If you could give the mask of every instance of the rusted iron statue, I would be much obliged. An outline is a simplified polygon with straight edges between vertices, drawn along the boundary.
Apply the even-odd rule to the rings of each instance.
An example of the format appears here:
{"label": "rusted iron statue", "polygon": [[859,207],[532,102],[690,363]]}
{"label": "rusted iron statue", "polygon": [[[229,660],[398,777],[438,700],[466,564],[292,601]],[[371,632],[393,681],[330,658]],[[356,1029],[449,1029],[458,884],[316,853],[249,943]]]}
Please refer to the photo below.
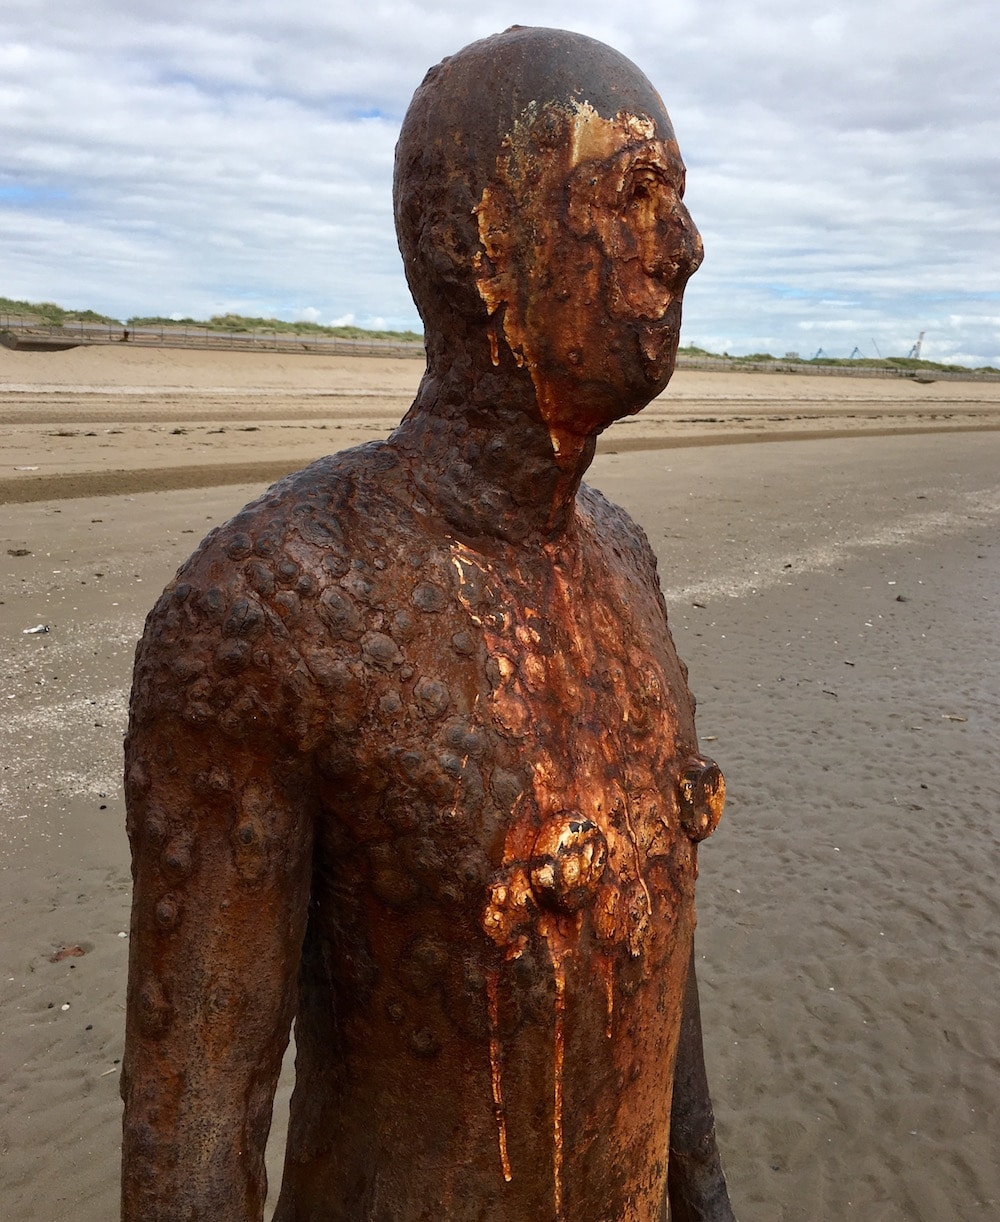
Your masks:
{"label": "rusted iron statue", "polygon": [[264,1153],[277,1074],[295,1018],[296,1078],[277,1219],[321,1222],[651,1222],[672,1220],[731,1219],[704,1075],[692,950],[697,843],[716,827],[725,793],[718,767],[697,753],[693,701],[669,634],[651,548],[627,514],[581,483],[601,430],[661,392],[673,371],[684,284],[701,261],[701,240],[682,202],[684,170],[662,100],[633,64],[602,44],[566,32],[516,28],[467,48],[430,71],[413,100],[396,151],[395,208],[406,273],[426,327],[427,369],[414,404],[391,438],[327,458],[280,482],[205,541],[153,608],[137,657],[127,749],[127,803],[135,876],[125,1067],[123,1217],[131,1222],[260,1219],[265,1199]]}

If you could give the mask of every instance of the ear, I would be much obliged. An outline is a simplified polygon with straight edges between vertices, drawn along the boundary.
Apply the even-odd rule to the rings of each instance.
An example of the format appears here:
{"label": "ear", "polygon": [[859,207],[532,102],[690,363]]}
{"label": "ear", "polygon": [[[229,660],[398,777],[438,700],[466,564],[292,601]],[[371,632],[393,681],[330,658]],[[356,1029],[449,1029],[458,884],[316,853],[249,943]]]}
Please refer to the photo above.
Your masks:
{"label": "ear", "polygon": [[491,345],[494,365],[499,364],[499,345],[502,341],[509,349],[518,367],[525,365],[523,304],[519,287],[519,267],[516,254],[523,244],[523,237],[517,230],[517,207],[508,188],[499,182],[486,187],[475,211],[478,223],[480,248],[475,261],[475,286],[492,322]]}
{"label": "ear", "polygon": [[426,171],[422,169],[416,173],[398,176],[396,198],[397,231],[407,279],[419,310],[426,323],[438,313],[442,304],[466,317],[483,319],[484,308],[475,286],[478,260],[482,253],[475,215],[476,202],[467,182],[457,177],[445,185],[438,183],[431,193],[410,186],[426,179]]}
{"label": "ear", "polygon": [[478,225],[479,247],[474,261],[476,287],[491,316],[501,305],[511,303],[514,293],[512,247],[514,240],[512,225],[515,210],[513,200],[507,188],[498,182],[485,187],[481,199],[474,209]]}

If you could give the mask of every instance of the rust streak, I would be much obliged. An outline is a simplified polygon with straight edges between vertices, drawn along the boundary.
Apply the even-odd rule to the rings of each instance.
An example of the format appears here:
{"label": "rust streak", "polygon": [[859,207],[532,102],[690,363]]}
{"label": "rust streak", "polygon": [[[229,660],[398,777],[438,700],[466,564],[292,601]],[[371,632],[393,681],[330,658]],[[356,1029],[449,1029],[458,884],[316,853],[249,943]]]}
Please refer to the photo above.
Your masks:
{"label": "rust streak", "polygon": [[501,1064],[498,1028],[498,994],[499,972],[493,968],[487,975],[487,988],[490,1032],[489,1049],[493,1102],[498,1131],[498,1142],[501,1167],[505,1181],[509,1183],[512,1179],[507,1143],[506,1114],[502,1086],[502,1068]]}
{"label": "rust streak", "polygon": [[553,966],[555,989],[554,1018],[553,1103],[553,1171],[555,1222],[563,1222],[562,1178],[563,1156],[563,1078],[565,1043],[565,1008],[566,1004],[565,951],[556,951],[550,936],[547,941]]}

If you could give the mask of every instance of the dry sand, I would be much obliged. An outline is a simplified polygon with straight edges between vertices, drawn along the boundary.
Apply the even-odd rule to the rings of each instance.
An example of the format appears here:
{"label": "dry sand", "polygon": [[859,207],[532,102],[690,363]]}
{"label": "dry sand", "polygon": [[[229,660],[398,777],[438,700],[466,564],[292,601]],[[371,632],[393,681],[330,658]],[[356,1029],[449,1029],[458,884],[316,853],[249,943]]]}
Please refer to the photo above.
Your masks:
{"label": "dry sand", "polygon": [[[733,1199],[742,1222],[839,1220],[949,1222],[1000,1217],[1000,887],[1000,544],[1000,385],[689,373],[678,375],[667,398],[606,434],[592,477],[643,523],[658,554],[677,646],[690,665],[704,750],[722,763],[731,792],[724,823],[703,851],[698,944],[710,1070]],[[197,540],[279,474],[328,450],[385,434],[407,405],[421,370],[417,361],[132,350],[123,347],[37,355],[0,350],[0,648],[4,677],[0,752],[0,1219],[101,1222],[116,1216],[119,1096],[129,882],[119,757],[132,652],[147,607]],[[83,952],[52,962],[63,947]]]}
{"label": "dry sand", "polygon": [[[387,434],[411,403],[423,367],[419,360],[185,350],[154,350],[114,345],[50,353],[25,353],[0,348],[0,427],[4,435],[0,462],[0,503],[250,482],[265,484],[324,453]],[[1000,382],[940,381],[924,385],[913,380],[680,371],[666,394],[637,416],[622,421],[601,440],[602,452],[794,438],[917,433],[941,430],[995,430],[1000,428]]]}

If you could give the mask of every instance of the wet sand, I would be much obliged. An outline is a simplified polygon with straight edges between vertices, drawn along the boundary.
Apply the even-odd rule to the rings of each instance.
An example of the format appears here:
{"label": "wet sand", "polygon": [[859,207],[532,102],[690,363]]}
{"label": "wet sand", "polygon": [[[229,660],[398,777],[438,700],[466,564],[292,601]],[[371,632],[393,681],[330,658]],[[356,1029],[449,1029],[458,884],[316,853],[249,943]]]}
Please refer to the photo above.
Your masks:
{"label": "wet sand", "polygon": [[[702,851],[698,945],[710,1070],[733,1199],[742,1222],[860,1218],[936,1222],[1000,1216],[1000,1120],[994,1103],[1000,1086],[1000,760],[995,745],[1000,719],[1000,388],[995,384],[679,373],[666,399],[607,433],[591,479],[644,524],[658,556],[677,647],[690,666],[704,751],[721,762],[731,795],[721,828]],[[120,1060],[130,890],[119,762],[132,652],[148,606],[199,538],[280,474],[326,451],[385,434],[408,404],[421,369],[417,361],[98,349],[29,355],[0,349],[0,650],[5,678],[0,737],[0,1217],[99,1222],[116,1216]],[[280,1139],[271,1140],[275,1179]]]}
{"label": "wet sand", "polygon": [[[23,353],[0,348],[0,427],[4,441],[0,466],[0,503],[253,482],[266,484],[322,454],[387,434],[412,402],[423,367],[419,360],[181,350],[154,350],[112,345],[51,353]],[[894,435],[951,430],[1000,429],[1000,382],[934,381],[769,374],[707,373],[681,370],[665,394],[637,416],[620,421],[601,441],[602,453],[795,438]]]}

